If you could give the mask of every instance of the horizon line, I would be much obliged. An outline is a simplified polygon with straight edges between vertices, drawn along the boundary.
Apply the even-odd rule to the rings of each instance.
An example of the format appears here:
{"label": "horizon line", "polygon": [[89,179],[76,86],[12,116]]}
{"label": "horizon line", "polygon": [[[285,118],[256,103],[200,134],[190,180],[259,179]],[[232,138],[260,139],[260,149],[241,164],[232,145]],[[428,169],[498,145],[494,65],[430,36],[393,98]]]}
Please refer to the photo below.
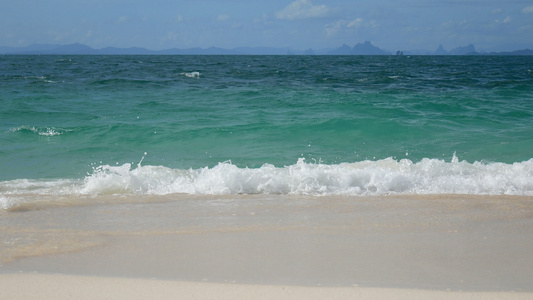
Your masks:
{"label": "horizon line", "polygon": [[46,44],[34,43],[27,46],[21,46],[17,47],[9,46],[0,46],[0,54],[5,55],[51,55],[55,54],[90,55],[177,55],[264,55],[377,55],[492,55],[533,55],[533,50],[528,48],[506,51],[478,52],[472,43],[465,46],[457,47],[449,51],[445,50],[441,43],[436,50],[419,49],[413,50],[398,50],[394,53],[389,50],[384,50],[374,45],[369,40],[362,43],[358,43],[351,47],[344,43],[341,47],[330,48],[298,50],[287,47],[259,46],[240,46],[232,48],[223,48],[215,46],[204,48],[200,47],[182,48],[175,47],[161,50],[153,50],[143,47],[136,46],[126,47],[107,46],[102,48],[97,48],[77,42],[68,44]]}

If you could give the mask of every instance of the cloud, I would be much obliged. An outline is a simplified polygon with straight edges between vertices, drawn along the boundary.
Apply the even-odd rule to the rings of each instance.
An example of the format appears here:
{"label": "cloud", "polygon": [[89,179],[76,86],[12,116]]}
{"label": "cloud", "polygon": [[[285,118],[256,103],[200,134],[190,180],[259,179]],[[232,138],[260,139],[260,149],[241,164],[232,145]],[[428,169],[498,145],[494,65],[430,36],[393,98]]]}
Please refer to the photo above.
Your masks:
{"label": "cloud", "polygon": [[325,5],[315,5],[309,0],[298,0],[291,3],[287,7],[280,11],[276,13],[276,17],[279,19],[294,20],[298,19],[319,18],[327,16],[331,10]]}
{"label": "cloud", "polygon": [[533,6],[529,6],[524,8],[520,11],[525,14],[529,14],[533,13]]}
{"label": "cloud", "polygon": [[358,30],[367,29],[374,29],[378,27],[377,21],[373,20],[369,21],[359,17],[351,21],[349,21],[342,19],[337,21],[331,24],[327,24],[325,27],[326,35],[328,36],[332,36],[340,32],[353,32]]}
{"label": "cloud", "polygon": [[533,30],[533,26],[529,25],[525,26],[523,26],[519,28],[519,31],[528,31]]}
{"label": "cloud", "polygon": [[363,23],[363,19],[361,18],[357,18],[354,20],[349,23],[348,23],[347,27],[350,28],[354,27],[357,28],[361,27]]}
{"label": "cloud", "polygon": [[511,17],[509,16],[508,15],[505,19],[501,20],[495,20],[495,23],[500,23],[507,24],[511,22]]}
{"label": "cloud", "polygon": [[326,34],[328,37],[336,34],[340,31],[342,30],[346,23],[346,21],[344,20],[338,20],[338,21],[332,24],[327,24],[325,28]]}

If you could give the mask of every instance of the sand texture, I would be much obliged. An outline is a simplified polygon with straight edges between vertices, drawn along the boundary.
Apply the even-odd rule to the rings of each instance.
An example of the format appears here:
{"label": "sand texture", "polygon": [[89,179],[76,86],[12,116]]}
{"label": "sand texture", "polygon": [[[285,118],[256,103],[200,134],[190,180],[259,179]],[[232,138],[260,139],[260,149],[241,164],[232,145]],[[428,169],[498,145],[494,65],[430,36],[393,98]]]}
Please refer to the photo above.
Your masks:
{"label": "sand texture", "polygon": [[50,204],[25,205],[0,213],[0,280],[2,295],[27,295],[27,300],[42,294],[49,299],[84,298],[121,299],[147,298],[160,299],[179,295],[179,299],[311,299],[315,298],[348,299],[355,297],[393,299],[442,298],[471,299],[527,299],[533,290],[533,199],[529,197],[491,196],[461,196],[313,197],[276,195],[236,196],[201,196],[172,195],[164,197],[154,196],[86,199],[82,202],[71,199],[60,199]]}
{"label": "sand texture", "polygon": [[0,275],[0,287],[3,299],[18,299],[22,300],[45,299],[65,300],[70,299],[164,299],[216,299],[220,300],[251,299],[261,300],[273,299],[284,300],[305,299],[310,300],[335,299],[409,299],[413,300],[422,299],[463,299],[467,300],[516,299],[532,299],[533,293],[495,292],[460,292],[381,288],[339,287],[313,287],[228,284],[184,282],[158,280],[72,276],[60,275],[26,274],[12,274],[8,275]]}

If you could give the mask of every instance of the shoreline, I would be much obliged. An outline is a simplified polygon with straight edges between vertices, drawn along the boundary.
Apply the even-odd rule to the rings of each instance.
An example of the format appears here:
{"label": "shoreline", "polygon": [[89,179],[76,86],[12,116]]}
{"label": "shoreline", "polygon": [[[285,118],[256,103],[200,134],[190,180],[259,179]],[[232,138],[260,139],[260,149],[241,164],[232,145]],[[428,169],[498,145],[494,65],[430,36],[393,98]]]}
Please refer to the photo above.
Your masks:
{"label": "shoreline", "polygon": [[473,292],[386,288],[350,287],[315,287],[276,285],[255,285],[176,281],[132,278],[79,276],[56,274],[18,273],[20,274],[0,274],[0,288],[2,295],[8,299],[30,300],[37,299],[170,299],[255,299],[259,300],[268,299],[290,300],[295,299],[392,299],[441,299],[472,300],[509,299],[514,300],[531,299],[533,293],[509,292]]}

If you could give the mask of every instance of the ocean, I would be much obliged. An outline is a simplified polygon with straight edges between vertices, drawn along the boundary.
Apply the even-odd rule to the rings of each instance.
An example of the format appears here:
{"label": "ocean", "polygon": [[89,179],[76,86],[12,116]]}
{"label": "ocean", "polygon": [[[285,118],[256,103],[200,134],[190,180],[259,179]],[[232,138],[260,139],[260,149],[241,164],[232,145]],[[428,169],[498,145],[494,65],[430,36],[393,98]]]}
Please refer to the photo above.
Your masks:
{"label": "ocean", "polygon": [[491,195],[533,195],[533,56],[118,56],[30,56],[0,56],[0,205],[4,210],[43,197],[157,195],[300,195],[313,196],[336,195],[347,196],[445,194]]}

